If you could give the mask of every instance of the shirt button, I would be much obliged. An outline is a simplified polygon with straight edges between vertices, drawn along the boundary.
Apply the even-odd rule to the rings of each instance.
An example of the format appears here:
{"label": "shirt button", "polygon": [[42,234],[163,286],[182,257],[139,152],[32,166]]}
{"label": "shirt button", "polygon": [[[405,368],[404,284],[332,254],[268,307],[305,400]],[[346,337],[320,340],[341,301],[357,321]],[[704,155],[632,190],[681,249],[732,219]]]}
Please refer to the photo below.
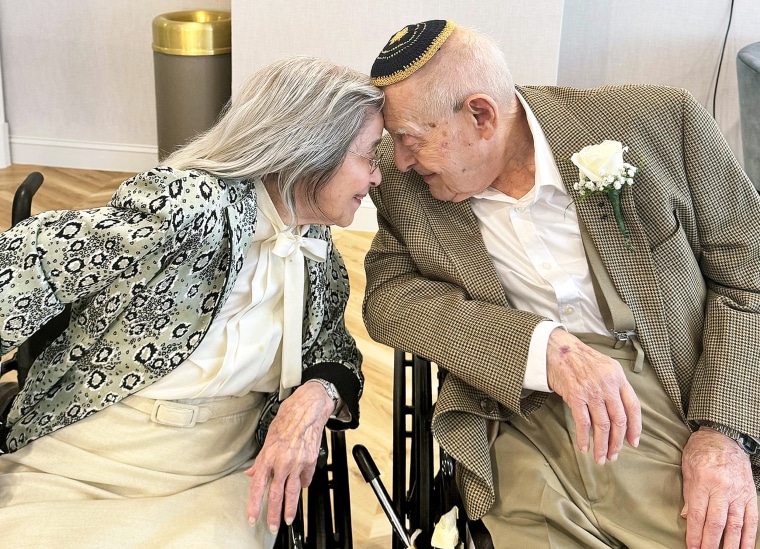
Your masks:
{"label": "shirt button", "polygon": [[541,265],[544,270],[548,270],[547,271],[552,269],[552,264],[549,262],[543,262]]}
{"label": "shirt button", "polygon": [[480,404],[483,411],[487,414],[495,414],[498,410],[498,405],[494,400],[490,399],[483,399]]}
{"label": "shirt button", "polygon": [[575,311],[574,307],[569,305],[564,307],[564,312],[569,315],[573,314]]}

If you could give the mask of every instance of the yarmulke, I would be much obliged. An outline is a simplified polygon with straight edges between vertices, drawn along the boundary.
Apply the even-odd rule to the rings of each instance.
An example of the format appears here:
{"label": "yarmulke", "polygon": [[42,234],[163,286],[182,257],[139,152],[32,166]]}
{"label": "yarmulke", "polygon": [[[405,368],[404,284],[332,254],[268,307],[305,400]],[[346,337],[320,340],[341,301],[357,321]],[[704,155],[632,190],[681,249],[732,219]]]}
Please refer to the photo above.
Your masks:
{"label": "yarmulke", "polygon": [[371,81],[376,86],[387,86],[403,80],[419,69],[432,57],[451,34],[455,26],[452,21],[442,20],[432,20],[407,26],[395,33],[377,57],[371,69]]}

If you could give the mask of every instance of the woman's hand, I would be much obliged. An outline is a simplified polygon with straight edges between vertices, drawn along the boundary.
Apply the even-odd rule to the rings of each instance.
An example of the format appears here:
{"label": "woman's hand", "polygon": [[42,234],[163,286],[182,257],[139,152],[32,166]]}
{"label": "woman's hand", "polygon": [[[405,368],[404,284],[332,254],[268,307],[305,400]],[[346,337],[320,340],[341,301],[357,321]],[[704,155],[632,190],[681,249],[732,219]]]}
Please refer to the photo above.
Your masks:
{"label": "woman's hand", "polygon": [[253,466],[245,473],[252,477],[246,513],[251,524],[258,521],[266,488],[269,483],[267,521],[270,531],[278,532],[284,502],[284,519],[288,525],[294,520],[301,491],[311,483],[316,465],[324,426],[334,410],[334,403],[321,384],[306,382],[281,403],[279,410],[271,424],[263,447],[256,458]]}

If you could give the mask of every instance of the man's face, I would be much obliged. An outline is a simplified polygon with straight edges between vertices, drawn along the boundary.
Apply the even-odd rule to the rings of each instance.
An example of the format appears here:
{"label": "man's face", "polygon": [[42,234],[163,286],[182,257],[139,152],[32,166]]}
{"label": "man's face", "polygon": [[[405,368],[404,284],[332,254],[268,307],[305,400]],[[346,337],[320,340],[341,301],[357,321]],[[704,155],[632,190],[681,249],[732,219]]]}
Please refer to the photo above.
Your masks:
{"label": "man's face", "polygon": [[458,202],[481,192],[491,184],[492,180],[486,173],[484,145],[480,139],[474,120],[465,108],[444,120],[431,120],[425,115],[418,99],[413,78],[384,88],[386,99],[384,108],[385,126],[394,141],[394,161],[400,171],[405,172],[411,169],[421,175],[434,197],[440,200]]}

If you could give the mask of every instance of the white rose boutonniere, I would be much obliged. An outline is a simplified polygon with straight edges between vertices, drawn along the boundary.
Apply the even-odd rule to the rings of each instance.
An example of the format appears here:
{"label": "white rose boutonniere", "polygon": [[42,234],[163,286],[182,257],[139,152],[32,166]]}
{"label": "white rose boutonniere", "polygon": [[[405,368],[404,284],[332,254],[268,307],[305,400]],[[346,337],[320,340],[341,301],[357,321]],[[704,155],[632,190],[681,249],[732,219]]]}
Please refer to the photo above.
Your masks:
{"label": "white rose boutonniere", "polygon": [[580,194],[580,200],[596,194],[606,194],[612,205],[615,219],[624,239],[626,247],[631,248],[630,234],[625,225],[620,204],[620,193],[627,186],[632,186],[637,167],[623,161],[623,153],[629,149],[623,146],[619,141],[606,140],[601,143],[584,147],[582,150],[572,155],[571,160],[579,169],[579,181],[573,186]]}

